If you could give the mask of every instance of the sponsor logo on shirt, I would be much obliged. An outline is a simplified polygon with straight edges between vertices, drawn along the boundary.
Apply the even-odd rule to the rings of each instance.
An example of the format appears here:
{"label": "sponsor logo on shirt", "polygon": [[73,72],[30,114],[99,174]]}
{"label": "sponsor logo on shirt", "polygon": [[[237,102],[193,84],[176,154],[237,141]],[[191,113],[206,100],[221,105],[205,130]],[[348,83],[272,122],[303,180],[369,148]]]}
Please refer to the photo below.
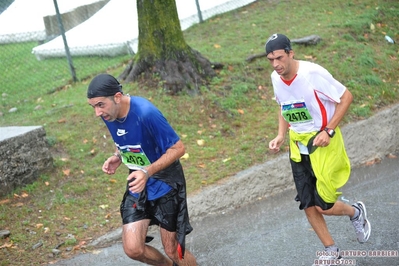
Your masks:
{"label": "sponsor logo on shirt", "polygon": [[127,131],[123,129],[118,129],[116,134],[118,135],[116,136],[120,136],[119,137],[127,134],[129,132],[125,132]]}

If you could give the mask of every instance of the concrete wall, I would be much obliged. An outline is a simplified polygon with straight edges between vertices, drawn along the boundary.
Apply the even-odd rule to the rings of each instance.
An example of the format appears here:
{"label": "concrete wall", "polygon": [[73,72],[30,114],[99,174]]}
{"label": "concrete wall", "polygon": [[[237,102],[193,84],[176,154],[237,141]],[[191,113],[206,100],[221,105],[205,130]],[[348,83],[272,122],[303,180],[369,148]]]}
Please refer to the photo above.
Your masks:
{"label": "concrete wall", "polygon": [[[65,32],[71,29],[85,21],[92,16],[106,4],[110,1],[108,0],[103,0],[78,7],[68,12],[61,14],[61,17]],[[52,39],[56,37],[61,34],[56,14],[50,16],[46,16],[43,18],[45,26],[47,38]]]}
{"label": "concrete wall", "polygon": [[22,187],[35,181],[41,173],[52,168],[53,164],[53,160],[46,137],[46,132],[41,126],[33,126],[29,127],[0,127],[0,197],[8,194],[18,187]]}

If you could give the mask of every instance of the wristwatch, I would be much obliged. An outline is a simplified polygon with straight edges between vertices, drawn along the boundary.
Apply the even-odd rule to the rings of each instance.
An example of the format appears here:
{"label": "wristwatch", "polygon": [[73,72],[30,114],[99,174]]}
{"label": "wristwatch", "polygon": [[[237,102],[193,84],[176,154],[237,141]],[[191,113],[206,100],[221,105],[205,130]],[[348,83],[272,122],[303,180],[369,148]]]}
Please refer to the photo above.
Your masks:
{"label": "wristwatch", "polygon": [[327,127],[323,130],[326,131],[330,138],[334,137],[335,133],[334,129],[330,128],[327,128]]}

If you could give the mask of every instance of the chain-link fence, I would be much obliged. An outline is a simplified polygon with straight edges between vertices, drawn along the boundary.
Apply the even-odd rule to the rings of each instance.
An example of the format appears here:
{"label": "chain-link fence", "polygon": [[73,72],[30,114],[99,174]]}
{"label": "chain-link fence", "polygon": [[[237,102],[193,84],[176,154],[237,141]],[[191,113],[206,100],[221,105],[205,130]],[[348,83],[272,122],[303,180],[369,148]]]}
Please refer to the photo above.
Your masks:
{"label": "chain-link fence", "polygon": [[[64,85],[73,80],[81,80],[96,73],[102,72],[111,67],[119,65],[129,60],[137,47],[138,32],[136,0],[1,0],[0,5],[0,63],[2,67],[0,94],[5,95],[16,95],[6,84],[13,84],[22,90],[35,90],[40,87],[40,91],[50,92]],[[212,16],[226,12],[248,4],[256,0],[176,0],[176,5],[183,30]]]}

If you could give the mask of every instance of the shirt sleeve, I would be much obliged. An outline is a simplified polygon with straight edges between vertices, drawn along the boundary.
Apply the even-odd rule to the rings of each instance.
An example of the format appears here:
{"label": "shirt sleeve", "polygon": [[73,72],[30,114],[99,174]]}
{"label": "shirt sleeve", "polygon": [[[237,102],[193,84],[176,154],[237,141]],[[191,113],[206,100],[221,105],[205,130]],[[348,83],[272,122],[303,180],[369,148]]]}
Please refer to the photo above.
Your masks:
{"label": "shirt sleeve", "polygon": [[161,154],[164,154],[166,151],[180,140],[180,138],[164,116],[158,109],[154,107],[150,111],[146,116],[146,124],[150,133],[157,143],[157,145],[161,150]]}
{"label": "shirt sleeve", "polygon": [[346,88],[343,84],[338,81],[324,68],[316,64],[314,68],[311,72],[310,77],[311,83],[315,85],[315,89],[318,94],[322,99],[331,101],[336,103],[340,103],[340,99],[345,92]]}

